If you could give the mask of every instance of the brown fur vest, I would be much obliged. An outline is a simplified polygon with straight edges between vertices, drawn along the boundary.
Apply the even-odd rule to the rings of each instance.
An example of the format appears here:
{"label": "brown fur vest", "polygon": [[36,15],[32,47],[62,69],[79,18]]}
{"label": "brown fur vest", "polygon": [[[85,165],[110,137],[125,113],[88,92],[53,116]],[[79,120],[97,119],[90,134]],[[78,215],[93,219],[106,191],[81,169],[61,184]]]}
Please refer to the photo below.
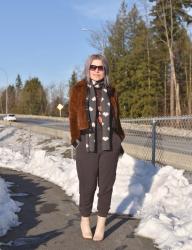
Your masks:
{"label": "brown fur vest", "polygon": [[[85,80],[82,80],[73,86],[70,92],[69,109],[69,119],[70,125],[71,139],[71,143],[73,146],[78,138],[79,141],[80,137],[80,130],[88,129],[89,127],[89,123],[86,110],[85,107],[87,106],[85,105],[87,92],[87,85]],[[110,100],[112,107],[112,111],[115,122],[115,129],[116,133],[120,136],[121,140],[123,140],[125,136],[120,123],[119,112],[119,107],[118,103],[117,94],[114,88],[110,87],[109,86],[108,91]]]}

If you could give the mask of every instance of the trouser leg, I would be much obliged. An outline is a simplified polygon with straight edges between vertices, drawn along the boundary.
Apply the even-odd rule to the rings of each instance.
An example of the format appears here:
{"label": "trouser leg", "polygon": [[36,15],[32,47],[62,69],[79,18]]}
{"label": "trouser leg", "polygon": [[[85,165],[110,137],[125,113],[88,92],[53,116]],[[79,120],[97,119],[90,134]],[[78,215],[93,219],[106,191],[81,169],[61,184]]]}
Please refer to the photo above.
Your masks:
{"label": "trouser leg", "polygon": [[79,202],[79,208],[81,216],[85,217],[90,216],[92,209],[93,202],[95,191],[97,186],[98,166],[98,154],[96,153],[87,153],[85,147],[85,136],[82,136],[80,144],[77,149],[76,152],[76,160],[77,172],[79,180],[79,195],[80,193]]}
{"label": "trouser leg", "polygon": [[106,217],[110,208],[112,192],[116,176],[116,171],[118,160],[120,150],[121,142],[121,141],[117,134],[113,133],[112,140],[112,151],[105,151],[101,152],[99,160],[99,170],[98,183],[99,187],[98,202],[98,215],[104,217]]}

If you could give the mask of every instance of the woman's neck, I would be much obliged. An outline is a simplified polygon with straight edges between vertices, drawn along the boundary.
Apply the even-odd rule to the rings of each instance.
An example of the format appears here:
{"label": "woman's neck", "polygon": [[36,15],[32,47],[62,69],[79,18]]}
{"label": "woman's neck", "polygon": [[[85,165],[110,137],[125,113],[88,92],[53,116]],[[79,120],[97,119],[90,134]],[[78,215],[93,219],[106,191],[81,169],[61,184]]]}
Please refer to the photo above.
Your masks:
{"label": "woman's neck", "polygon": [[98,81],[92,80],[91,80],[94,87],[97,88],[101,88],[104,83],[104,79],[102,79]]}

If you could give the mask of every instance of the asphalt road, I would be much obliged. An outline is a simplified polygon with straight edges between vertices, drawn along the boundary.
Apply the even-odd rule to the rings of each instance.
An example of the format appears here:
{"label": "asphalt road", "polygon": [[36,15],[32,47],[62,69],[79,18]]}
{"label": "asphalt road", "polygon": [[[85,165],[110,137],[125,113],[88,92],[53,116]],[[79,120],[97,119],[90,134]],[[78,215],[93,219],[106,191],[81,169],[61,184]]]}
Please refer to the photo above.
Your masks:
{"label": "asphalt road", "polygon": [[[192,154],[192,138],[177,136],[159,134],[158,132],[156,140],[157,142],[157,148],[159,149],[163,149],[164,151],[168,151],[177,153]],[[152,143],[152,134],[149,132],[140,131],[136,130],[125,130],[126,136],[126,140],[129,144],[133,144],[142,146],[146,146],[151,147]]]}
{"label": "asphalt road", "polygon": [[[157,145],[158,149],[163,149],[163,150],[177,153],[192,154],[192,138],[188,138],[186,137],[158,134],[157,137]],[[126,130],[125,128],[125,132],[126,136],[124,142],[127,143],[135,145],[152,147],[151,146],[152,142],[151,133],[149,132],[140,131],[136,130]],[[40,120],[28,118],[19,118],[18,117],[17,122],[21,122],[26,123],[32,125],[36,125],[43,126],[56,129],[61,130],[69,131],[69,126],[68,122],[64,121],[63,122],[59,121],[49,120]]]}
{"label": "asphalt road", "polygon": [[[153,242],[151,240],[135,236],[134,231],[140,221],[126,216],[119,216],[114,214],[108,215],[105,235],[105,239],[101,242],[95,242],[91,240],[86,240],[82,239],[79,226],[80,220],[79,212],[77,207],[70,197],[66,195],[64,191],[57,186],[42,179],[31,175],[6,169],[0,168],[0,176],[6,180],[15,183],[11,188],[12,194],[25,193],[29,196],[13,197],[13,198],[23,203],[22,209],[19,215],[19,219],[21,225],[8,231],[7,235],[3,237],[0,237],[0,242],[6,244],[0,247],[3,250],[58,250],[153,250],[158,249],[153,246]],[[96,216],[94,213],[91,217],[93,233],[94,232],[96,220]],[[12,246],[5,245],[12,240]]]}
{"label": "asphalt road", "polygon": [[48,120],[40,119],[24,118],[17,118],[17,122],[19,123],[23,123],[31,125],[35,125],[42,126],[50,128],[52,128],[60,130],[69,130],[69,123],[64,121],[63,122],[55,120]]}

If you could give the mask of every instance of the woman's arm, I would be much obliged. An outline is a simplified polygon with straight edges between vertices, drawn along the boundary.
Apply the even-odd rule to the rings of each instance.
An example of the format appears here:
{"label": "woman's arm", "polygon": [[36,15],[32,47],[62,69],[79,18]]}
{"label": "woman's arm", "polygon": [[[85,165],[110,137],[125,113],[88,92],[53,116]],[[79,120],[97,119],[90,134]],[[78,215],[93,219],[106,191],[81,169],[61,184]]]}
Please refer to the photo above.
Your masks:
{"label": "woman's arm", "polygon": [[77,146],[79,141],[78,139],[80,135],[80,132],[78,127],[77,116],[77,108],[78,110],[77,103],[77,90],[75,86],[73,86],[70,92],[69,105],[69,120],[70,126],[71,140],[71,144],[75,147]]}

